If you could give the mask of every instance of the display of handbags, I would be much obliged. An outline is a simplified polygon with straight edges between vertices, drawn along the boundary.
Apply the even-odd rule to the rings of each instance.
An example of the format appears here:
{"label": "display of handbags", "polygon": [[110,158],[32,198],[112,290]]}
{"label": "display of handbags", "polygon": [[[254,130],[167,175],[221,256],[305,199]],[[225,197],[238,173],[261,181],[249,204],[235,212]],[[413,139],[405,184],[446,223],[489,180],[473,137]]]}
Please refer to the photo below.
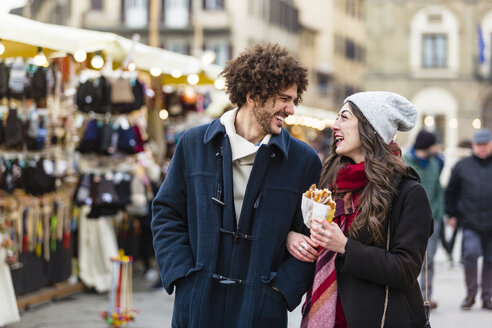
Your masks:
{"label": "display of handbags", "polygon": [[[7,113],[4,120],[0,115],[0,147],[10,151],[22,151],[26,150],[33,151],[38,151],[45,150],[49,144],[55,145],[63,141],[63,137],[67,134],[62,120],[53,125],[48,114],[45,109],[42,114],[35,107],[31,107],[26,113],[25,109],[10,108]],[[61,134],[56,135],[55,131],[61,131]]]}
{"label": "display of handbags", "polygon": [[5,137],[5,141],[4,143],[7,149],[18,149],[22,148],[23,139],[22,126],[22,122],[19,116],[16,108],[11,108],[9,111],[5,126],[5,131],[4,133]]}
{"label": "display of handbags", "polygon": [[24,160],[16,158],[12,159],[8,158],[0,157],[0,190],[4,190],[8,193],[12,193],[17,189],[23,190],[25,193],[37,196],[53,192],[56,190],[55,185],[56,177],[53,169],[55,165],[53,161],[45,158]]}
{"label": "display of handbags", "polygon": [[144,141],[140,132],[140,127],[130,125],[127,120],[123,118],[120,118],[114,122],[104,122],[104,120],[92,119],[88,123],[82,137],[77,150],[82,153],[94,153],[102,155],[111,155],[117,152],[128,154],[135,154],[144,150]]}
{"label": "display of handbags", "polygon": [[145,96],[143,84],[136,79],[131,79],[120,77],[111,81],[110,79],[101,76],[96,78],[90,79],[80,84],[77,89],[76,100],[77,106],[80,111],[88,113],[92,112],[104,114],[105,113],[121,114],[140,109],[143,105]]}
{"label": "display of handbags", "polygon": [[154,196],[149,180],[145,177],[139,174],[133,173],[107,172],[106,174],[96,173],[89,173],[81,175],[74,194],[74,204],[81,206],[87,205],[91,207],[91,210],[87,216],[89,218],[97,218],[107,216],[114,216],[118,211],[122,210],[132,215],[140,217],[149,215],[150,203]]}
{"label": "display of handbags", "polygon": [[38,66],[31,63],[24,63],[23,58],[17,58],[13,63],[9,64],[0,61],[0,100],[4,97],[22,100],[23,99],[33,99],[37,101],[44,99],[50,94],[54,94],[54,86],[56,82],[56,74],[52,71],[54,71],[55,62],[48,68]]}

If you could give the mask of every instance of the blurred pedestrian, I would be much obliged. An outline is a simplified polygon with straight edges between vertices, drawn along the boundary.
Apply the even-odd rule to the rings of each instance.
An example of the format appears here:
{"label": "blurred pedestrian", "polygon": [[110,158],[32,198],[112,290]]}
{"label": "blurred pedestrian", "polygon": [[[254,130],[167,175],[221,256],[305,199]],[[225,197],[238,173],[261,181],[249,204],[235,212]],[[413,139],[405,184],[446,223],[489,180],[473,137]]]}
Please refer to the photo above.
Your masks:
{"label": "blurred pedestrian", "polygon": [[464,266],[467,294],[461,305],[462,309],[466,310],[471,308],[475,302],[475,298],[478,292],[478,258],[483,255],[483,260],[481,288],[482,305],[484,309],[492,310],[492,188],[492,136],[489,129],[483,128],[475,133],[472,142],[472,155],[461,160],[453,168],[445,194],[445,202],[446,212],[449,216],[448,223],[456,229],[457,225],[463,228],[462,247],[462,258]]}
{"label": "blurred pedestrian", "polygon": [[[437,307],[437,303],[432,298],[432,286],[434,271],[434,257],[439,241],[439,232],[443,224],[444,208],[444,193],[440,181],[440,174],[443,166],[442,159],[437,157],[439,152],[437,141],[435,134],[421,129],[416,138],[414,145],[410,151],[403,156],[408,165],[415,169],[419,176],[422,184],[426,192],[431,206],[434,219],[434,232],[429,239],[427,247],[428,275],[427,281],[428,293],[427,295],[430,300],[430,308],[433,309]],[[422,295],[425,295],[425,269],[423,266],[419,279]]]}
{"label": "blurred pedestrian", "polygon": [[316,245],[323,247],[317,260],[314,282],[303,307],[303,317],[301,327],[348,327],[355,328],[378,327],[424,327],[426,320],[422,296],[417,279],[422,266],[429,236],[432,232],[432,212],[424,189],[418,182],[418,177],[413,169],[404,165],[399,147],[392,141],[397,130],[406,131],[413,127],[417,118],[417,111],[414,105],[402,96],[388,92],[360,92],[348,97],[332,127],[334,133],[329,157],[324,162],[319,185],[332,190],[336,204],[335,216],[331,224],[324,218],[315,218],[311,224],[311,238],[314,245],[303,246],[303,235],[293,232],[289,233],[287,244],[289,252],[299,260],[310,261],[316,256]]}
{"label": "blurred pedestrian", "polygon": [[307,85],[307,72],[290,53],[276,44],[249,48],[227,64],[223,72],[230,100],[239,107],[225,113],[212,123],[188,130],[180,139],[166,178],[154,200],[152,226],[156,256],[164,287],[169,294],[176,287],[172,327],[287,327],[287,311],[295,308],[312,282],[315,265],[298,261],[286,253],[286,237],[293,226],[307,234],[309,230],[304,226],[300,209],[301,194],[318,180],[321,163],[313,149],[306,144],[290,136],[283,126],[285,119],[294,113],[294,105],[298,103]]}

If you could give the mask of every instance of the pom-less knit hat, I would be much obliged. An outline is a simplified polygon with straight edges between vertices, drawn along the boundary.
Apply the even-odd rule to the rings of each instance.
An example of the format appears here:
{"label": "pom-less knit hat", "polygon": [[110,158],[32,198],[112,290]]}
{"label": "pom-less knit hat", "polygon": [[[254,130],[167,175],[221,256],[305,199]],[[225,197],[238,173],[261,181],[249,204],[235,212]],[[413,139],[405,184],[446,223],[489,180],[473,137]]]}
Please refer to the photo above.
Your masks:
{"label": "pom-less knit hat", "polygon": [[374,91],[369,92],[362,92],[356,93],[346,98],[343,103],[350,102],[356,105],[375,130],[385,143],[389,144],[394,137],[397,131],[407,131],[414,127],[417,119],[417,109],[412,103],[402,96],[392,92]]}
{"label": "pom-less knit hat", "polygon": [[433,145],[436,144],[437,140],[435,134],[432,133],[424,130],[421,130],[418,134],[415,141],[414,148],[417,149],[423,150],[427,149]]}

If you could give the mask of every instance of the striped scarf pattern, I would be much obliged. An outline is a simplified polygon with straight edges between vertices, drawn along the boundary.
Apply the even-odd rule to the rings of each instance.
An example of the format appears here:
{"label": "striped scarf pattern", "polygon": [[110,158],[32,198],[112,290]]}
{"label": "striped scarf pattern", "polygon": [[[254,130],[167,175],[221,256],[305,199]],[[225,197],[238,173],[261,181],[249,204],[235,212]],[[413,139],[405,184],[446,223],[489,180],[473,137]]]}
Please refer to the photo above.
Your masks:
{"label": "striped scarf pattern", "polygon": [[[329,328],[346,327],[345,317],[341,308],[337,312],[337,302],[338,296],[335,264],[336,252],[326,250],[319,247],[320,255],[316,263],[315,274],[313,285],[307,294],[305,303],[302,308],[302,315],[301,328]],[[349,164],[340,169],[337,179],[337,197],[343,197],[336,200],[337,203],[334,222],[338,224],[343,232],[347,235],[348,230],[357,213],[355,210],[360,195],[360,191],[368,183],[364,170],[364,162],[356,164]]]}
{"label": "striped scarf pattern", "polygon": [[[315,274],[313,285],[307,294],[305,302],[302,309],[302,315],[301,328],[330,328],[335,327],[336,313],[336,306],[338,294],[337,289],[335,262],[336,252],[326,250],[322,249],[319,257],[316,263]],[[338,222],[342,230],[345,231],[345,225],[347,216],[343,215]]]}

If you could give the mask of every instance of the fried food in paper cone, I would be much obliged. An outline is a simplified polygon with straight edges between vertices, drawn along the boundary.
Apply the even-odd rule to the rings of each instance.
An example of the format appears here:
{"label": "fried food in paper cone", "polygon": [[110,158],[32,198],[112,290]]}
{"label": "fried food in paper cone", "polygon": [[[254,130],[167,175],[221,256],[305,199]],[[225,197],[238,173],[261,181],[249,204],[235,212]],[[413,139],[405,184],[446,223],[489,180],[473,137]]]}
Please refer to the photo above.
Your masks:
{"label": "fried food in paper cone", "polygon": [[330,224],[333,219],[335,211],[336,204],[332,199],[332,193],[327,189],[317,189],[316,185],[314,184],[303,194],[301,206],[301,210],[303,215],[304,223],[309,227],[312,218],[319,217],[324,217]]}

